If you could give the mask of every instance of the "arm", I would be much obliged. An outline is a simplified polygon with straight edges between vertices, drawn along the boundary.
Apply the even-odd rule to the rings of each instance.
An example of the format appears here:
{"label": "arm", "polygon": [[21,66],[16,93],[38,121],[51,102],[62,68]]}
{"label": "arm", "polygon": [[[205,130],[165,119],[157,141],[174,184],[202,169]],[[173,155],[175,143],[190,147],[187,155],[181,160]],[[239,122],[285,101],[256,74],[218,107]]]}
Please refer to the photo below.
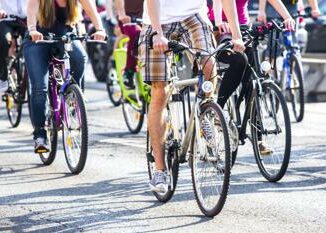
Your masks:
{"label": "arm", "polygon": [[225,33],[230,33],[230,30],[229,26],[227,22],[223,22],[222,17],[222,4],[221,0],[213,0],[213,8],[214,16],[215,26],[217,27],[220,34]]}
{"label": "arm", "polygon": [[99,14],[98,13],[96,8],[95,1],[85,0],[80,0],[80,2],[87,15],[89,16],[93,24],[96,29],[96,32],[91,36],[96,40],[103,40],[106,38],[106,34],[102,24],[102,21]]}
{"label": "arm", "polygon": [[266,11],[265,12],[266,6],[266,0],[259,0],[259,9],[257,17],[257,21],[264,23],[266,23],[267,22]]}
{"label": "arm", "polygon": [[39,6],[39,0],[28,0],[27,3],[27,25],[29,33],[32,39],[32,41],[36,41],[41,40],[43,39],[43,35],[36,30],[37,21],[36,17],[38,12]]}
{"label": "arm", "polygon": [[160,13],[159,8],[160,10],[160,5],[158,0],[147,0],[147,4],[148,12],[151,23],[151,25],[153,29],[153,31],[158,33],[153,39],[153,44],[154,50],[160,53],[164,53],[164,51],[168,50],[168,42],[167,38],[165,38],[160,22]]}
{"label": "arm", "polygon": [[115,0],[115,5],[118,17],[118,20],[122,22],[123,24],[128,23],[132,22],[130,17],[126,15],[125,8],[125,0]]}
{"label": "arm", "polygon": [[114,18],[113,9],[113,0],[107,0],[106,3],[106,17],[107,19],[111,19]]}
{"label": "arm", "polygon": [[295,29],[295,22],[292,18],[290,14],[285,6],[281,0],[268,0],[269,2],[273,7],[281,16],[284,20],[285,27],[289,30],[292,31],[296,30]]}

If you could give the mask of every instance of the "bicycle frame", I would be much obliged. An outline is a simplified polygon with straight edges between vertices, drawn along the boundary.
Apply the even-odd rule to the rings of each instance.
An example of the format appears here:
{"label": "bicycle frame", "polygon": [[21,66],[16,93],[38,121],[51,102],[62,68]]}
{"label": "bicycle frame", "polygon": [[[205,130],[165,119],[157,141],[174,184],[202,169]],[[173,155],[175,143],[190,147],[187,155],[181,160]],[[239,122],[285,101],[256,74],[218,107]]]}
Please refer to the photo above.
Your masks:
{"label": "bicycle frame", "polygon": [[[126,55],[127,52],[125,47],[128,42],[130,38],[126,37],[121,39],[118,43],[118,48],[114,51],[113,55],[116,62],[116,63],[118,82],[121,89],[122,95],[125,99],[133,105],[136,106],[141,107],[138,101],[130,97],[131,95],[136,94],[136,96],[140,96],[144,99],[147,104],[150,102],[150,97],[148,88],[146,88],[146,84],[144,83],[143,78],[140,72],[139,71],[139,67],[143,66],[142,65],[140,61],[138,61],[138,65],[136,73],[136,89],[130,90],[126,88],[123,82],[123,71],[125,67],[127,58]],[[139,95],[137,95],[137,92],[139,92]]]}
{"label": "bicycle frame", "polygon": [[[49,74],[49,100],[54,112],[54,116],[56,127],[60,129],[62,126],[62,119],[69,124],[67,113],[64,109],[65,100],[65,96],[63,94],[66,90],[68,86],[72,81],[70,73],[70,66],[69,55],[65,48],[63,59],[60,59],[53,57],[50,62]],[[56,77],[55,72],[59,71],[61,75]],[[79,122],[81,117],[78,116]],[[70,128],[70,125],[66,126]]]}

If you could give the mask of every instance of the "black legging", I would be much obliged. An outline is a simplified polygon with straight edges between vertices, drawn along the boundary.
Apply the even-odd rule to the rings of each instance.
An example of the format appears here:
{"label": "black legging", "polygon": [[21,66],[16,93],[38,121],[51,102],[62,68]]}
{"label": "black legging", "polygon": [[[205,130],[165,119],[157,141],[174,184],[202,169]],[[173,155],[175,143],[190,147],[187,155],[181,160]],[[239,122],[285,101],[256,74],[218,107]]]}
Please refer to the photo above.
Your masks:
{"label": "black legging", "polygon": [[8,73],[6,59],[8,56],[9,49],[11,45],[12,37],[12,33],[16,30],[22,35],[22,37],[25,32],[25,28],[23,26],[16,22],[0,22],[0,80],[4,81],[7,80]]}
{"label": "black legging", "polygon": [[236,53],[227,51],[224,51],[220,56],[218,60],[224,63],[229,64],[229,68],[228,69],[225,73],[222,80],[221,85],[219,89],[219,94],[217,103],[223,108],[228,99],[237,88],[239,85],[241,81],[247,66],[247,57],[244,55],[240,53]]}

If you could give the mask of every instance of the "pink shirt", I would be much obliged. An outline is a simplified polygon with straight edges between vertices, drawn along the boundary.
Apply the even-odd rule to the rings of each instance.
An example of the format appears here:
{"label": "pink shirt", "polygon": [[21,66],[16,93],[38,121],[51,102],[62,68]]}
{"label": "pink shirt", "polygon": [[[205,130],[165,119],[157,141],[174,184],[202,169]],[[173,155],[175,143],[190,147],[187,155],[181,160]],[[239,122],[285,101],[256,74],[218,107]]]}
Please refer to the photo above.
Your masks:
{"label": "pink shirt", "polygon": [[[239,19],[240,26],[241,25],[245,25],[249,24],[250,21],[248,9],[248,1],[250,0],[236,0],[237,11]],[[226,17],[223,11],[222,15],[222,19],[223,21],[227,21]]]}

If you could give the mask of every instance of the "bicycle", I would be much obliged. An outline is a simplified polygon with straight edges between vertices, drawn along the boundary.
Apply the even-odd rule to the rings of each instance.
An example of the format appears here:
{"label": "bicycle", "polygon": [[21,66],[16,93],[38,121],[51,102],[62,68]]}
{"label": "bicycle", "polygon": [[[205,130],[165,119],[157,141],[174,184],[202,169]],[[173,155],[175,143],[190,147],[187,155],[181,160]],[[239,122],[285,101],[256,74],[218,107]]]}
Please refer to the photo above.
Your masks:
{"label": "bicycle", "polygon": [[[126,46],[130,39],[126,37],[122,37],[117,43],[117,47],[118,48],[114,49],[113,55],[115,63],[115,67],[110,69],[110,71],[106,81],[107,92],[110,99],[114,106],[118,106],[122,104],[123,115],[128,128],[131,133],[136,134],[141,130],[144,120],[145,113],[145,109],[146,105],[150,103],[150,89],[149,85],[145,84],[139,69],[142,65],[140,61],[138,61],[138,66],[134,75],[135,88],[127,88],[124,83],[123,72],[126,65],[127,55],[127,51]],[[141,19],[132,19],[133,24],[141,23]]]}
{"label": "bicycle", "polygon": [[[276,82],[280,87],[286,98],[290,101],[292,106],[293,112],[296,122],[301,122],[304,117],[304,80],[303,69],[301,59],[301,54],[300,47],[296,41],[294,33],[284,29],[284,25],[276,20],[271,20],[271,27],[275,30],[271,30],[269,48],[270,46],[270,62],[274,65],[272,65],[274,76]],[[305,14],[301,14],[293,15],[293,18],[307,18],[311,17],[311,14],[307,8]],[[297,30],[299,24],[297,22]]]}
{"label": "bicycle", "polygon": [[[28,109],[30,114],[30,101],[29,103],[30,95],[28,81],[27,72],[25,67],[25,63],[24,58],[22,52],[22,37],[17,29],[13,33],[13,40],[12,42],[15,47],[14,53],[8,57],[7,67],[8,71],[8,90],[2,95],[2,99],[6,104],[6,109],[8,118],[10,123],[13,128],[17,127],[20,123],[22,114],[22,106],[24,103],[28,103]],[[1,19],[0,18],[0,22],[14,22],[21,27],[26,27],[26,25],[23,20],[26,20],[13,15],[10,15],[6,17]]]}
{"label": "bicycle", "polygon": [[[213,89],[213,84],[209,81],[204,81],[204,77],[200,60],[206,53],[190,48],[186,45],[175,41],[169,41],[169,47],[173,54],[178,54],[184,51],[188,51],[194,58],[194,64],[196,64],[198,77],[191,79],[179,80],[177,73],[176,56],[172,56],[171,73],[170,82],[168,86],[168,102],[166,106],[166,120],[167,134],[165,144],[165,161],[170,182],[166,193],[162,193],[152,192],[160,202],[166,202],[171,199],[175,191],[178,178],[179,164],[188,161],[191,168],[193,188],[198,206],[204,215],[212,217],[218,214],[222,209],[226,200],[229,187],[231,168],[231,161],[229,140],[227,126],[221,108],[216,104],[212,98],[207,98],[205,93],[210,93]],[[146,151],[149,179],[152,179],[154,172],[154,163],[155,161],[150,143],[149,133],[147,130]],[[227,42],[219,45],[216,49],[210,56],[218,54],[223,50],[231,47],[231,43]],[[191,101],[189,88],[193,86],[197,86],[195,99],[191,107]]]}
{"label": "bicycle", "polygon": [[72,41],[77,40],[89,42],[98,42],[96,41],[90,40],[88,36],[78,36],[73,33],[68,33],[62,36],[56,36],[53,34],[49,34],[49,36],[44,36],[44,40],[35,42],[38,43],[64,44],[64,49],[62,57],[58,57],[59,54],[53,54],[49,64],[49,79],[48,104],[45,127],[50,144],[50,152],[46,153],[39,153],[41,159],[44,165],[50,165],[54,161],[57,151],[58,131],[62,129],[62,136],[64,152],[68,167],[72,174],[79,174],[83,169],[86,163],[88,147],[88,131],[87,114],[84,100],[82,92],[80,88],[71,76],[69,56],[68,51],[72,51]]}
{"label": "bicycle", "polygon": [[[248,86],[242,88],[241,92],[236,91],[230,98],[227,103],[227,107],[230,117],[229,121],[231,138],[236,138],[237,140],[231,142],[232,148],[236,148],[232,152],[232,165],[234,164],[237,156],[237,151],[238,145],[245,145],[245,138],[249,138],[253,146],[255,159],[261,173],[268,181],[273,182],[279,181],[285,174],[289,163],[291,150],[291,127],[289,113],[285,99],[280,89],[270,77],[268,73],[270,66],[269,61],[260,62],[258,49],[259,43],[272,28],[261,26],[253,26],[252,30],[245,27],[241,28],[244,38],[247,38],[252,46],[254,58],[254,65],[248,65],[251,71],[251,78]],[[273,147],[273,151],[268,155],[262,155],[259,149],[259,145],[263,140]],[[245,111],[242,118],[239,110],[242,101],[246,95]],[[248,124],[250,128],[250,134],[246,132]],[[275,137],[269,140],[274,135]]]}

